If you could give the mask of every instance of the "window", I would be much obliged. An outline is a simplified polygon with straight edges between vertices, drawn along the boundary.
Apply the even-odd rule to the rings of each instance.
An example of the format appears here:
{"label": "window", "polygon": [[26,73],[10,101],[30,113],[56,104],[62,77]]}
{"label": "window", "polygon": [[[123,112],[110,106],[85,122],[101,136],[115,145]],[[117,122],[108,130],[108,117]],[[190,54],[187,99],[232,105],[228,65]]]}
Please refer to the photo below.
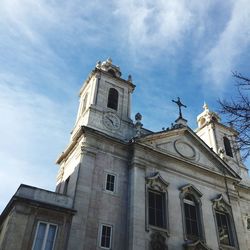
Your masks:
{"label": "window", "polygon": [[168,183],[161,177],[160,173],[156,172],[157,173],[154,173],[148,177],[146,177],[146,211],[147,209],[146,218],[146,230],[150,230],[151,227],[154,230],[163,231],[167,233],[168,233],[167,202],[167,191]]}
{"label": "window", "polygon": [[229,139],[227,137],[223,137],[223,139],[226,155],[227,155],[231,157],[233,157],[232,149],[230,143]]}
{"label": "window", "polygon": [[216,211],[215,214],[216,214],[217,228],[218,228],[219,240],[221,244],[228,245],[232,246],[233,244],[232,237],[230,232],[231,232],[229,220],[228,215],[227,213],[224,213]]}
{"label": "window", "polygon": [[105,189],[108,191],[114,192],[115,190],[115,175],[111,174],[106,174],[106,182]]}
{"label": "window", "polygon": [[197,205],[196,205],[194,197],[191,195],[187,195],[184,199],[184,206],[185,222],[186,232],[187,238],[192,240],[199,239],[199,226],[198,217],[199,217],[197,213],[198,213]]}
{"label": "window", "polygon": [[118,91],[116,89],[112,88],[110,88],[109,91],[108,98],[108,102],[107,107],[111,108],[112,109],[117,110],[118,106]]}
{"label": "window", "polygon": [[32,250],[53,250],[54,248],[55,241],[57,230],[57,225],[43,222],[39,221],[41,222],[38,222],[37,228]]}
{"label": "window", "polygon": [[112,226],[106,225],[101,225],[101,229],[100,242],[100,246],[103,248],[107,249],[111,249],[112,235]]}
{"label": "window", "polygon": [[230,204],[224,199],[222,195],[220,195],[219,198],[213,200],[213,205],[215,220],[219,244],[222,247],[226,246],[230,246],[230,249],[236,249],[237,247],[237,240],[236,233],[234,225],[232,212]]}
{"label": "window", "polygon": [[202,193],[191,184],[189,184],[180,188],[181,192],[180,194],[182,211],[183,225],[184,239],[188,242],[194,242],[198,240],[203,242],[205,241],[205,237],[203,227],[202,213],[201,206],[201,201]]}
{"label": "window", "polygon": [[151,190],[149,190],[148,193],[148,201],[149,219],[149,224],[153,226],[164,228],[166,227],[166,221],[165,216],[166,212],[165,205],[165,197],[164,193]]}
{"label": "window", "polygon": [[114,77],[116,77],[116,74],[114,70],[110,69],[107,71]]}
{"label": "window", "polygon": [[68,190],[68,186],[70,178],[69,176],[65,181],[64,185],[63,194],[65,194],[66,195]]}

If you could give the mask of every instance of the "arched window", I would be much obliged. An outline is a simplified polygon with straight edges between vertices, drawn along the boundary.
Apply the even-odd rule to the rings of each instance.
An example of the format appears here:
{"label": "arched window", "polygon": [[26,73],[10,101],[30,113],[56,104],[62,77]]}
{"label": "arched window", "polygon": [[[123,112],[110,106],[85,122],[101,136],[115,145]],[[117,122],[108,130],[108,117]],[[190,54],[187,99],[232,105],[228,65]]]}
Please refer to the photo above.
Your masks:
{"label": "arched window", "polygon": [[182,209],[184,239],[188,242],[204,241],[205,236],[204,235],[203,224],[201,212],[201,201],[200,199],[202,195],[193,185],[189,184],[181,188],[180,187],[181,192],[180,194]]}
{"label": "arched window", "polygon": [[212,121],[217,122],[218,122],[217,118],[213,116],[212,119]]}
{"label": "arched window", "polygon": [[116,77],[115,71],[111,69],[109,69],[108,72],[114,77]]}
{"label": "arched window", "polygon": [[118,91],[116,89],[112,88],[109,89],[108,100],[107,107],[111,108],[112,109],[117,110],[118,106]]}
{"label": "arched window", "polygon": [[206,120],[204,117],[202,118],[201,118],[200,122],[200,126],[203,126],[205,124]]}
{"label": "arched window", "polygon": [[185,223],[186,235],[187,239],[191,240],[195,240],[199,239],[199,234],[200,236],[199,229],[199,220],[198,222],[200,215],[199,217],[198,205],[193,195],[189,194],[188,193],[185,197],[184,195],[183,203],[184,209]]}
{"label": "arched window", "polygon": [[146,177],[146,226],[147,230],[157,228],[157,230],[167,232],[168,234],[168,222],[167,201],[168,201],[167,192],[168,183],[161,177],[160,173],[156,172],[157,173],[154,173],[148,177]]}
{"label": "arched window", "polygon": [[232,149],[230,143],[229,139],[227,137],[223,137],[224,146],[226,154],[227,155],[231,157],[233,157]]}
{"label": "arched window", "polygon": [[[220,195],[219,198],[213,200],[213,206],[216,226],[219,243],[221,249],[225,247],[231,246],[232,247],[237,246],[237,241],[232,212],[230,204],[224,199],[222,195]],[[236,248],[231,248],[234,249]]]}

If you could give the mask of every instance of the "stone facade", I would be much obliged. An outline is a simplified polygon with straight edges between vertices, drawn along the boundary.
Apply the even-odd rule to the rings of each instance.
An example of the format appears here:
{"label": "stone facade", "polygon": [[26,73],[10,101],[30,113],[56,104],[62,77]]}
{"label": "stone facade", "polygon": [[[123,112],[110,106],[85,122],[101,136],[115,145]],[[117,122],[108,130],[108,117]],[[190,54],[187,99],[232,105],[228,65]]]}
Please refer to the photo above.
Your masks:
{"label": "stone facade", "polygon": [[[33,187],[21,186],[1,216],[0,249],[32,249],[37,238],[36,230],[38,221],[47,222],[57,226],[53,249],[84,250],[110,249],[119,250],[210,249],[214,250],[225,249],[233,249],[250,250],[250,183],[246,169],[235,146],[236,132],[221,123],[218,115],[204,106],[204,112],[197,117],[198,127],[196,133],[187,126],[187,122],[183,117],[179,117],[171,128],[158,132],[153,132],[143,128],[141,115],[137,114],[134,122],[130,119],[131,106],[131,95],[135,87],[130,75],[127,80],[122,79],[120,69],[109,59],[104,62],[98,62],[81,89],[79,109],[68,147],[58,158],[59,169],[55,193],[42,190]],[[22,242],[17,248],[16,242]],[[44,243],[48,239],[44,236]]]}
{"label": "stone facade", "polygon": [[69,197],[53,192],[25,185],[21,185],[1,215],[0,220],[1,229],[0,240],[0,250],[23,250],[32,249],[34,239],[36,232],[38,222],[45,222],[57,225],[57,239],[54,245],[54,249],[67,249],[67,243],[72,217],[75,212],[72,208],[73,200]]}

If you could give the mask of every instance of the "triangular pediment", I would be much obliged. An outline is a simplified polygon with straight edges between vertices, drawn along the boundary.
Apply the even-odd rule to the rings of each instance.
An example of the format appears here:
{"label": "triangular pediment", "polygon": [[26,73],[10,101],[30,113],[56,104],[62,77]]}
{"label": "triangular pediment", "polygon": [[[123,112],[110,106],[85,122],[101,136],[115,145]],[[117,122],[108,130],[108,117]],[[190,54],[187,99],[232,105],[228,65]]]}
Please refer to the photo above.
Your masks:
{"label": "triangular pediment", "polygon": [[208,169],[212,171],[221,173],[236,178],[240,178],[235,171],[231,168],[201,139],[188,127],[183,128],[155,133],[152,134],[139,139],[140,143],[148,146],[153,149],[165,154],[184,160]]}

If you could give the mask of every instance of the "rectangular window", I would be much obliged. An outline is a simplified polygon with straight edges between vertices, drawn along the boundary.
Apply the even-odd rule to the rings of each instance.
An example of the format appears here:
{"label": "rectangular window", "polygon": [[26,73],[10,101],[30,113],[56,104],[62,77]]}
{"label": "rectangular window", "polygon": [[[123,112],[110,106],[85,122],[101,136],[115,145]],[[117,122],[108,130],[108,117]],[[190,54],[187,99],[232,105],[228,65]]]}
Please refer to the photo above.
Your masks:
{"label": "rectangular window", "polygon": [[32,250],[53,250],[56,236],[57,230],[57,225],[43,222],[38,222],[37,228]]}
{"label": "rectangular window", "polygon": [[64,185],[63,194],[65,194],[66,196],[68,189],[68,188],[70,177],[68,177],[65,181]]}
{"label": "rectangular window", "polygon": [[149,224],[155,226],[163,228],[166,228],[166,222],[165,213],[166,215],[165,197],[164,193],[159,192],[151,190],[149,190],[148,193],[148,208]]}
{"label": "rectangular window", "polygon": [[109,174],[107,174],[106,177],[106,185],[105,189],[108,191],[113,192],[115,191],[115,175]]}
{"label": "rectangular window", "polygon": [[184,206],[185,218],[186,230],[187,238],[190,239],[197,239],[199,238],[199,234],[198,225],[196,208],[195,204],[190,202],[189,199],[187,202],[184,198]]}
{"label": "rectangular window", "polygon": [[225,245],[229,245],[232,246],[233,244],[231,232],[229,221],[228,214],[224,213],[216,212],[216,217],[218,230],[220,243]]}
{"label": "rectangular window", "polygon": [[107,249],[111,249],[111,245],[112,233],[112,227],[107,225],[101,225],[101,233],[100,246],[103,248]]}

